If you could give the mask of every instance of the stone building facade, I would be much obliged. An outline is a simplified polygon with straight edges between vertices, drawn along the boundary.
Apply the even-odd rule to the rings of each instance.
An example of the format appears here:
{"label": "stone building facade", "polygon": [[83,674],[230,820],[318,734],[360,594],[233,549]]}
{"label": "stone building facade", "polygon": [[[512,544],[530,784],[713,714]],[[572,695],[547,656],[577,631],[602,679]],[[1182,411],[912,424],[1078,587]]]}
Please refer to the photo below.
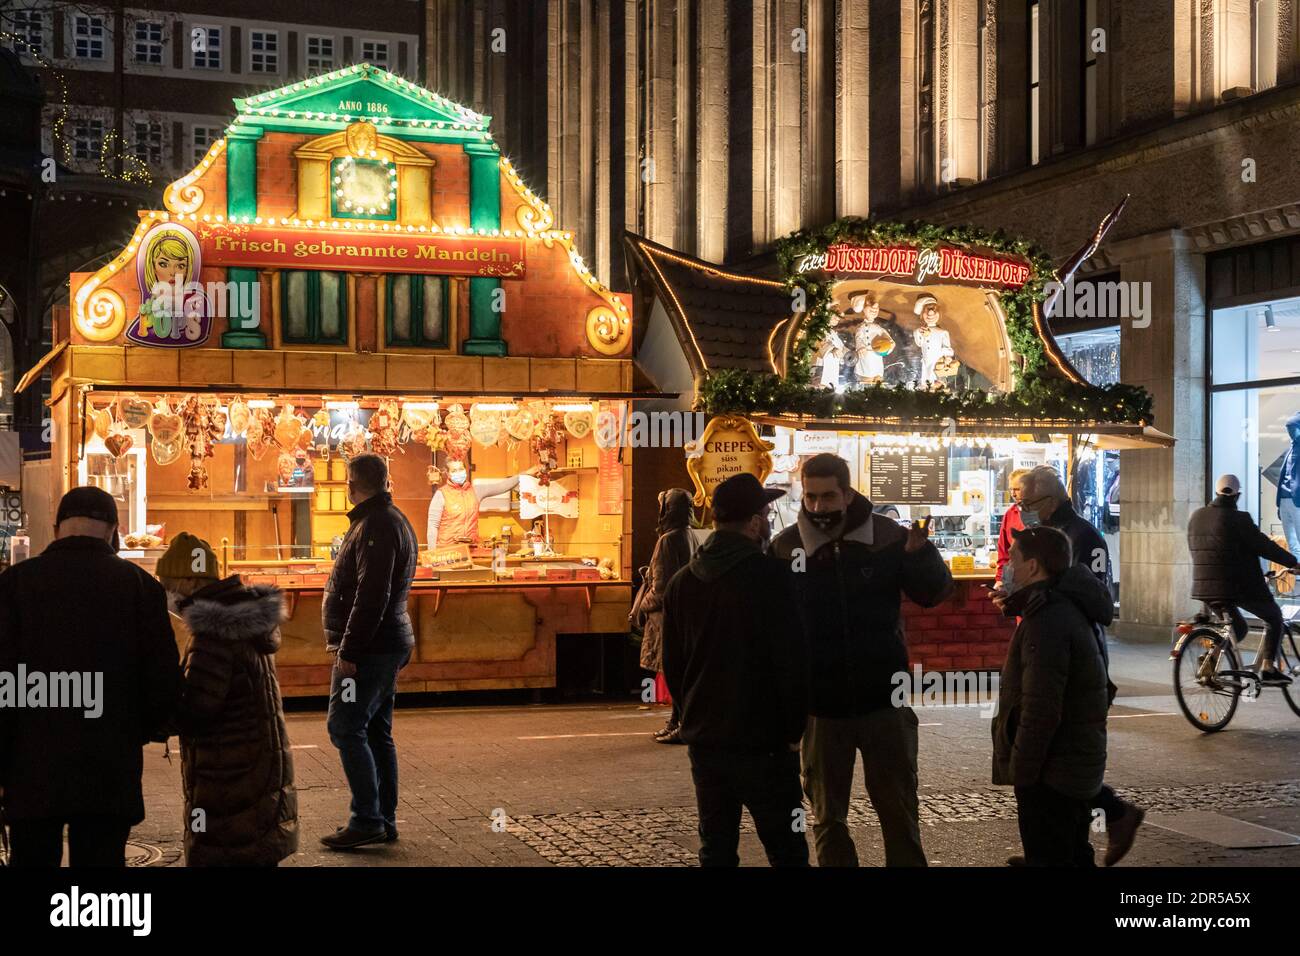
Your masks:
{"label": "stone building facade", "polygon": [[[1123,451],[1119,494],[1123,636],[1161,638],[1189,607],[1190,565],[1183,538],[1188,514],[1207,500],[1214,470],[1239,459],[1230,430],[1261,446],[1244,457],[1264,469],[1283,430],[1276,420],[1215,421],[1220,393],[1250,395],[1251,373],[1215,375],[1215,363],[1238,346],[1231,338],[1212,346],[1215,309],[1232,307],[1267,332],[1299,322],[1284,305],[1266,315],[1262,304],[1300,293],[1300,170],[1300,0],[681,0],[548,0],[532,4],[431,0],[425,38],[429,84],[493,117],[498,139],[532,186],[547,197],[600,278],[618,288],[624,284],[624,229],[701,258],[762,272],[774,238],[848,214],[996,226],[1035,240],[1060,260],[1073,251],[1124,194],[1133,197],[1102,251],[1087,267],[1093,278],[1137,284],[1151,306],[1146,316],[1117,315],[1121,380],[1147,387],[1155,397],[1156,425],[1178,439],[1173,450]],[[1300,387],[1300,362],[1292,373],[1272,357],[1267,388]],[[1272,510],[1268,486],[1256,498]]]}

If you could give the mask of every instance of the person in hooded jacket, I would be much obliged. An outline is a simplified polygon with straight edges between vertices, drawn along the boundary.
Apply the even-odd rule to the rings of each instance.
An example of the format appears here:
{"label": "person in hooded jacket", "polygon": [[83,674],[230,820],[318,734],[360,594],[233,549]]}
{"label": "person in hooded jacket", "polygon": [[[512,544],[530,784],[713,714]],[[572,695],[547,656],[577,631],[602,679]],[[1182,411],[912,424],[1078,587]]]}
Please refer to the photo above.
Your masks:
{"label": "person in hooded jacket", "polygon": [[1281,459],[1277,485],[1276,503],[1288,546],[1293,553],[1300,549],[1300,411],[1287,420],[1285,424],[1291,443]]}
{"label": "person in hooded jacket", "polygon": [[[672,577],[689,562],[695,550],[694,538],[690,529],[693,512],[692,494],[685,489],[673,488],[659,495],[658,537],[651,558],[645,593],[636,610],[642,618],[643,637],[640,655],[640,666],[654,672],[662,672],[662,633],[664,594]],[[658,743],[680,744],[680,703],[674,695],[671,713],[665,726],[653,736]]]}
{"label": "person in hooded jacket", "polygon": [[772,866],[808,866],[808,848],[804,830],[791,825],[802,812],[798,749],[807,714],[806,646],[794,602],[790,567],[764,553],[770,533],[769,504],[785,492],[764,488],[752,474],[742,473],[719,484],[711,498],[716,530],[669,583],[664,597],[663,668],[670,692],[681,708],[680,735],[687,745],[698,804],[701,866],[737,866],[741,809],[747,807]]}
{"label": "person in hooded jacket", "polygon": [[1256,661],[1262,683],[1278,686],[1291,684],[1291,677],[1277,667],[1276,661],[1284,621],[1282,611],[1268,588],[1259,563],[1262,558],[1292,569],[1298,560],[1260,530],[1249,513],[1238,509],[1240,483],[1236,475],[1224,474],[1215,483],[1216,496],[1210,504],[1196,510],[1189,519],[1187,535],[1193,566],[1192,599],[1224,606],[1232,623],[1235,639],[1240,642],[1248,632],[1248,625],[1239,609],[1244,609],[1265,623],[1265,635]]}
{"label": "person in hooded jacket", "polygon": [[861,751],[868,795],[881,822],[887,866],[926,866],[919,828],[918,777],[919,722],[911,707],[894,705],[895,676],[907,672],[909,660],[902,628],[901,603],[903,594],[924,607],[934,607],[952,594],[952,576],[923,524],[905,530],[892,519],[873,513],[872,501],[852,490],[848,462],[832,454],[819,454],[805,461],[801,473],[803,501],[796,523],[773,539],[773,555],[791,564],[799,610],[810,645],[810,717],[802,744],[802,779],[815,815],[814,836],[819,866],[857,866],[858,857],[847,823],[854,768]]}
{"label": "person in hooded jacket", "polygon": [[273,866],[296,851],[298,845],[297,804],[291,751],[273,657],[280,645],[280,625],[285,615],[283,593],[271,586],[245,587],[237,574],[220,580],[216,557],[207,543],[187,533],[177,534],[155,568],[189,637],[183,660],[183,684],[179,714],[185,817],[184,851],[188,866]]}
{"label": "person in hooded jacket", "polygon": [[993,784],[1013,784],[1026,866],[1095,866],[1089,835],[1094,799],[1102,785],[1106,760],[1106,720],[1111,697],[1105,649],[1095,625],[1112,614],[1111,594],[1085,566],[1073,564],[1069,539],[1061,532],[1046,526],[1017,531],[1010,555],[1011,582],[1004,610],[1020,617],[1001,673],[998,708],[993,724]]}

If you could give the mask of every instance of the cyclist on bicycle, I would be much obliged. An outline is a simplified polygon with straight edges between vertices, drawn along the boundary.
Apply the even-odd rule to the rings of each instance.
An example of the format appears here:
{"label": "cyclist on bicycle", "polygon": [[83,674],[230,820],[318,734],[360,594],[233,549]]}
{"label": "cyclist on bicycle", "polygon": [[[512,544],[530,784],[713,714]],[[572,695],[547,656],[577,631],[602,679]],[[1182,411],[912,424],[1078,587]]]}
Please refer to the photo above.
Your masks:
{"label": "cyclist on bicycle", "polygon": [[1192,513],[1188,527],[1188,542],[1193,562],[1192,599],[1224,607],[1229,615],[1235,640],[1241,642],[1249,628],[1240,610],[1245,610],[1265,623],[1264,641],[1256,662],[1261,683],[1274,686],[1291,684],[1291,678],[1276,667],[1276,662],[1283,625],[1282,611],[1269,590],[1258,561],[1263,558],[1288,568],[1296,567],[1297,559],[1261,531],[1249,513],[1238,509],[1240,482],[1236,476],[1227,473],[1216,480],[1214,501]]}

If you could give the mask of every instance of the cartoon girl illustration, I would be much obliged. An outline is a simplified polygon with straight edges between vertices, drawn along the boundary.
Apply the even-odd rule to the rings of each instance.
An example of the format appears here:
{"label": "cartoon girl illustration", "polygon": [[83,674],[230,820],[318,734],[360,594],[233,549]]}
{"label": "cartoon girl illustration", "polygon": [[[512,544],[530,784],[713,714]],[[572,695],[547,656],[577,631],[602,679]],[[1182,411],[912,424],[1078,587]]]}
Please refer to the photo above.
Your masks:
{"label": "cartoon girl illustration", "polygon": [[135,320],[127,331],[128,339],[143,345],[180,347],[199,345],[206,341],[211,330],[208,302],[197,280],[201,263],[198,241],[188,229],[174,224],[160,224],[146,233],[137,256],[137,275],[142,303]]}

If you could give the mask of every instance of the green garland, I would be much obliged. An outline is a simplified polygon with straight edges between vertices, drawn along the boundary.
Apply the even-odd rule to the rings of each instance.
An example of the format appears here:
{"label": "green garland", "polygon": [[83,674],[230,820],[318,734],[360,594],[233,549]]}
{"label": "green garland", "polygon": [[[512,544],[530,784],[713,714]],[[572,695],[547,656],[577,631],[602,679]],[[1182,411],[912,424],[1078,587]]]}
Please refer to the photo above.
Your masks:
{"label": "green garland", "polygon": [[[786,377],[732,369],[711,373],[700,383],[696,407],[713,414],[765,411],[828,418],[843,415],[937,419],[964,417],[1150,423],[1152,398],[1141,387],[1118,385],[1102,388],[1048,377],[1049,359],[1034,324],[1034,305],[1044,297],[1044,285],[1055,277],[1052,263],[1043,251],[1027,240],[968,226],[946,226],[922,222],[895,222],[846,217],[817,230],[802,230],[776,241],[776,253],[792,296],[802,290],[808,308],[803,326],[793,347]],[[1021,288],[1005,290],[999,295],[1010,343],[1021,364],[1013,369],[1015,385],[1011,393],[917,391],[900,387],[877,386],[853,389],[841,394],[811,385],[814,352],[832,325],[831,286],[796,268],[805,255],[824,253],[837,242],[858,245],[910,244],[925,250],[941,244],[1021,258],[1031,265],[1030,277]]]}

